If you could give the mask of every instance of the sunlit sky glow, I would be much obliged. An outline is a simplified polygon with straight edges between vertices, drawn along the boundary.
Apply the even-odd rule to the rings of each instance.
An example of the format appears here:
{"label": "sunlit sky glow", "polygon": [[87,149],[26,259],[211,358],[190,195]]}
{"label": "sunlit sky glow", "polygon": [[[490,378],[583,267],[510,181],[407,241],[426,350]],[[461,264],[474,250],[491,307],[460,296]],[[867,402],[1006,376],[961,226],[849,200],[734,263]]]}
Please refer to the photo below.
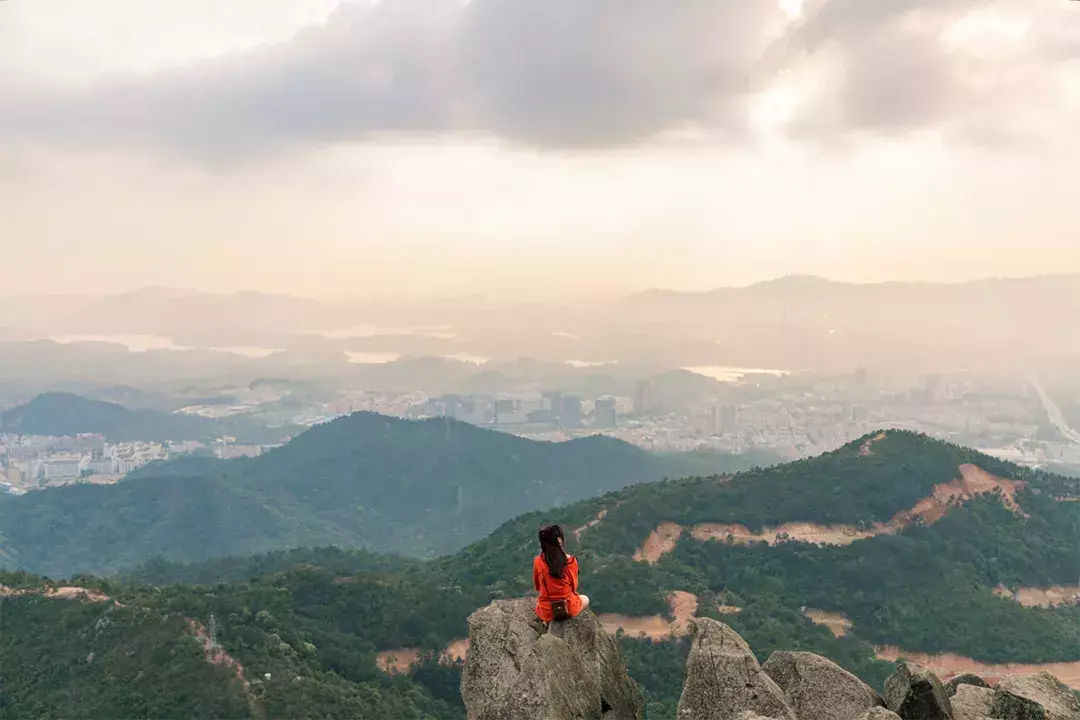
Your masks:
{"label": "sunlit sky glow", "polygon": [[94,0],[35,0],[0,3],[0,239],[7,293],[109,292],[156,284],[219,291],[251,289],[324,297],[376,294],[500,293],[527,296],[619,293],[647,287],[702,289],[801,272],[854,281],[955,279],[1080,271],[1080,206],[1074,190],[1080,155],[1080,4],[1053,0],[906,0],[781,0],[777,5],[741,0],[381,0]]}

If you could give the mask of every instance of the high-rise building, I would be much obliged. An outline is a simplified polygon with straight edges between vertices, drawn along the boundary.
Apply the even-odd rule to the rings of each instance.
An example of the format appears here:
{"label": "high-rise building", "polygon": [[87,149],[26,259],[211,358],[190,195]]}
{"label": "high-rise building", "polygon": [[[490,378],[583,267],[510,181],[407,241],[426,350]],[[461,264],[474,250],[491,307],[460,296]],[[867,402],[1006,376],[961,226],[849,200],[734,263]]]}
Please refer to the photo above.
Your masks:
{"label": "high-rise building", "polygon": [[563,408],[563,398],[561,393],[556,391],[549,391],[542,394],[542,410],[548,411],[552,420],[557,420],[561,415]]}
{"label": "high-rise building", "polygon": [[728,433],[736,433],[738,429],[738,410],[737,406],[731,405],[720,405],[718,404],[713,406],[712,415],[712,433],[716,435],[720,435]]}
{"label": "high-rise building", "polygon": [[617,424],[617,419],[616,404],[614,398],[598,398],[595,402],[595,414],[594,427],[603,428],[614,428]]}
{"label": "high-rise building", "polygon": [[927,401],[934,402],[940,402],[946,399],[947,395],[947,391],[943,375],[936,373],[933,373],[923,376],[923,382]]}
{"label": "high-rise building", "polygon": [[528,414],[522,411],[515,400],[511,399],[498,399],[495,404],[495,420],[496,424],[508,424],[523,423],[528,421]]}
{"label": "high-rise building", "polygon": [[581,427],[581,399],[575,396],[561,396],[561,407],[558,414],[559,423],[562,427],[571,428]]}
{"label": "high-rise building", "polygon": [[634,404],[634,413],[639,416],[647,415],[651,410],[653,405],[653,386],[651,380],[644,380],[637,383],[635,391]]}
{"label": "high-rise building", "polygon": [[448,417],[456,418],[462,403],[462,397],[455,395],[445,395],[440,398],[439,402],[442,406],[442,410],[441,414]]}

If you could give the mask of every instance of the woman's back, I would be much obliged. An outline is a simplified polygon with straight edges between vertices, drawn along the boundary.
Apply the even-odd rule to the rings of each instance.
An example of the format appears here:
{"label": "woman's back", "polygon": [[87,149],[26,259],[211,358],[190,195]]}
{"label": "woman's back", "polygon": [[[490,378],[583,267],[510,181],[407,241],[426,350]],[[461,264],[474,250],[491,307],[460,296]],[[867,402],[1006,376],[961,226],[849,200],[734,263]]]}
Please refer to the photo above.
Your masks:
{"label": "woman's back", "polygon": [[534,559],[533,567],[534,585],[539,592],[542,599],[550,600],[557,599],[565,599],[576,593],[578,577],[578,566],[575,556],[567,555],[567,561],[561,577],[554,577],[542,554],[538,554]]}
{"label": "woman's back", "polygon": [[563,548],[563,536],[561,528],[556,524],[542,528],[539,533],[540,552],[533,560],[533,573],[534,587],[539,594],[536,609],[537,617],[546,622],[551,622],[558,613],[559,619],[576,616],[589,605],[589,598],[578,593],[578,563],[574,556],[566,554]]}

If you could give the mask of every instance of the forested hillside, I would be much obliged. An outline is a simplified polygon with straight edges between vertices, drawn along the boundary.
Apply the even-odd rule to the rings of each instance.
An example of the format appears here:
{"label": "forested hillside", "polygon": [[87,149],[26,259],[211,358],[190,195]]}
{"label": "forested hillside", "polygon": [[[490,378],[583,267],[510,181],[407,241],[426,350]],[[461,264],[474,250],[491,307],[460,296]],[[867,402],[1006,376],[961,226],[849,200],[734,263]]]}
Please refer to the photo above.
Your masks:
{"label": "forested hillside", "polygon": [[72,393],[55,392],[41,394],[26,404],[0,412],[0,432],[52,436],[74,436],[81,433],[101,434],[110,442],[148,441],[152,442],[193,440],[208,441],[228,436],[243,442],[275,445],[298,433],[301,429],[292,427],[268,428],[243,416],[214,420],[197,416],[170,413],[149,409],[131,410],[119,404],[86,398]]}
{"label": "forested hillside", "polygon": [[4,659],[3,692],[0,696],[0,717],[119,718],[355,717],[360,718],[460,718],[465,716],[456,697],[441,700],[406,676],[390,677],[375,667],[375,647],[396,643],[439,643],[446,629],[484,598],[460,594],[450,599],[429,581],[373,575],[339,580],[328,571],[314,568],[299,569],[236,585],[150,587],[128,586],[83,579],[108,599],[43,598],[49,587],[38,577],[0,573],[0,582],[9,588],[0,619],[0,654]]}
{"label": "forested hillside", "polygon": [[115,572],[159,556],[186,561],[329,544],[428,557],[452,553],[520,513],[563,505],[629,485],[705,471],[722,472],[745,468],[751,460],[732,456],[657,457],[620,441],[600,436],[560,443],[537,442],[451,420],[410,421],[368,413],[358,413],[315,427],[285,445],[259,457],[222,462],[186,458],[145,468],[123,482],[107,486],[75,485],[1,499],[0,563],[60,577],[79,572]]}
{"label": "forested hillside", "polygon": [[[833,659],[879,689],[892,667],[880,654],[953,652],[986,663],[1080,663],[1080,607],[1027,607],[1008,596],[1008,589],[1073,585],[1080,574],[1078,489],[1076,480],[1021,468],[914,434],[891,432],[866,438],[819,458],[724,478],[699,478],[630,487],[565,507],[518,516],[459,552],[428,562],[330,548],[286,551],[183,565],[157,559],[107,582],[78,578],[124,604],[124,609],[91,603],[98,613],[151,618],[172,612],[206,627],[213,614],[222,648],[240,664],[262,706],[282,714],[306,701],[321,713],[394,712],[403,717],[462,717],[457,691],[458,665],[441,651],[466,635],[466,615],[492,598],[517,596],[531,591],[529,570],[538,524],[559,520],[583,568],[581,583],[598,613],[628,617],[671,615],[668,594],[677,590],[695,597],[697,616],[713,616],[733,626],[763,658],[776,649],[812,651]],[[29,698],[38,673],[59,673],[101,708],[129,708],[120,688],[136,674],[123,663],[108,666],[112,675],[87,675],[75,660],[94,650],[96,618],[89,610],[46,610],[72,600],[44,599],[35,605],[23,596],[4,605],[4,643],[55,643],[71,658],[69,670],[48,669],[22,650],[26,665],[4,679],[10,698]],[[673,718],[688,644],[673,624],[673,636],[653,641],[623,635],[619,641],[631,674],[646,692],[650,718]],[[158,699],[154,708],[216,708],[253,698],[234,694],[227,676],[222,685]],[[782,531],[795,523],[851,527],[844,539],[810,543]],[[375,665],[378,651],[419,652],[409,675],[389,676]],[[157,661],[173,667],[175,681],[196,682],[189,655],[160,655]],[[716,523],[739,524],[760,540],[708,537],[700,531]],[[851,623],[842,637],[810,619],[803,608],[826,611]],[[641,554],[658,527],[666,524],[678,528],[658,553]],[[144,631],[133,619],[124,632],[136,638]],[[28,707],[21,702],[4,710],[13,718]],[[7,585],[40,581],[8,575]]]}

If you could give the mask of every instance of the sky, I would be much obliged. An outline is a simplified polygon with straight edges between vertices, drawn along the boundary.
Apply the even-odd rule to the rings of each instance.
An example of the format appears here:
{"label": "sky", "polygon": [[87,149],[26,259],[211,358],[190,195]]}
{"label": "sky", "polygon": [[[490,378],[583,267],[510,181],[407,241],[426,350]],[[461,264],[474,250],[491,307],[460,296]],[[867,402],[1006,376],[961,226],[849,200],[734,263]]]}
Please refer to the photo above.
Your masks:
{"label": "sky", "polygon": [[5,293],[110,293],[151,285],[222,291],[248,289],[319,297],[477,293],[538,297],[619,293],[654,287],[697,290],[805,273],[858,282],[901,280],[957,281],[981,277],[1080,272],[1080,215],[1075,168],[1080,167],[1080,3],[1059,0],[185,0],[8,0],[0,3],[0,232]]}

